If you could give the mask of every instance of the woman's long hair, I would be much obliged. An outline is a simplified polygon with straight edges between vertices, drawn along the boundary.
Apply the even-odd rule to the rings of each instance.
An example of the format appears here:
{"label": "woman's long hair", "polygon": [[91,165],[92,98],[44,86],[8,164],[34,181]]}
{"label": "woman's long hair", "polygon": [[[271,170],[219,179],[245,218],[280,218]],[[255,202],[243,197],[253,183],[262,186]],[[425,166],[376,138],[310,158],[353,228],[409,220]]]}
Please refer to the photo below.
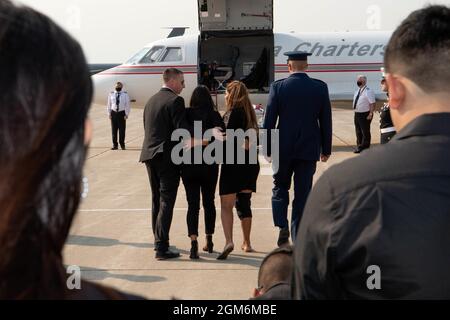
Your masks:
{"label": "woman's long hair", "polygon": [[200,85],[195,88],[193,92],[190,100],[190,104],[189,104],[191,108],[204,108],[208,110],[214,111],[218,111],[214,103],[209,90],[205,85]]}
{"label": "woman's long hair", "polygon": [[86,153],[84,144],[85,122],[92,97],[92,84],[83,52],[79,44],[47,17],[27,7],[17,6],[6,0],[0,0],[0,230],[0,299],[61,299],[67,295],[66,276],[62,260],[62,251],[75,213],[79,204],[82,174]]}
{"label": "woman's long hair", "polygon": [[244,83],[237,81],[233,81],[228,84],[226,89],[227,91],[228,97],[226,100],[226,108],[227,112],[231,111],[235,108],[243,108],[245,112],[247,121],[247,126],[246,130],[250,129],[254,129],[258,130],[258,125],[256,115],[253,107],[251,102],[250,102],[248,90]]}

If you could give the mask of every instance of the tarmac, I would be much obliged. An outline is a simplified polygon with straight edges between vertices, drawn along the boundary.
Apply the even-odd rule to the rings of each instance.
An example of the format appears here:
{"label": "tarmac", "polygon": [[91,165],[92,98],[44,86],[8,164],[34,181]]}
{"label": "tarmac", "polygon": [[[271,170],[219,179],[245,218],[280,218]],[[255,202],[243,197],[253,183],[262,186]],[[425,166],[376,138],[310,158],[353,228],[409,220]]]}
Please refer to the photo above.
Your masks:
{"label": "tarmac", "polygon": [[[255,253],[245,253],[241,250],[242,236],[239,219],[234,215],[234,237],[235,249],[225,261],[215,260],[225,245],[220,216],[220,204],[218,192],[216,196],[217,218],[214,239],[215,253],[211,254],[200,251],[200,260],[193,261],[189,259],[190,240],[187,235],[186,215],[187,205],[184,186],[180,183],[170,234],[170,246],[180,252],[181,258],[157,262],[155,256],[151,226],[151,193],[145,166],[138,162],[144,135],[142,109],[133,109],[127,122],[126,151],[112,151],[110,123],[104,106],[93,105],[89,114],[94,126],[94,133],[85,167],[85,176],[87,180],[87,197],[83,199],[64,250],[64,265],[75,265],[81,268],[83,278],[130,293],[153,299],[214,300],[247,300],[251,295],[253,288],[257,286],[257,275],[260,264],[265,255],[275,248],[279,230],[273,226],[271,210],[272,170],[270,164],[261,158],[261,174],[258,180],[257,193],[252,197],[253,220],[251,239]],[[355,135],[353,121],[353,110],[333,107],[333,154],[328,163],[318,163],[315,181],[331,166],[354,156]],[[379,117],[377,112],[372,125],[372,142],[377,144],[379,140]],[[205,242],[202,210],[200,211],[199,246],[201,249]]]}

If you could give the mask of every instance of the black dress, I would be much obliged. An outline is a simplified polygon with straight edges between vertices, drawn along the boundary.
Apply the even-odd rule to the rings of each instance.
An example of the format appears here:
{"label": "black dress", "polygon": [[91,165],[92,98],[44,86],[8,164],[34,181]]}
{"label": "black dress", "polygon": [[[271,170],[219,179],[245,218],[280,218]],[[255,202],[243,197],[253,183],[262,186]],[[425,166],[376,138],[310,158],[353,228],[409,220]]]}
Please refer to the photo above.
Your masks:
{"label": "black dress", "polygon": [[[234,149],[235,153],[234,162],[232,163],[227,162],[227,156],[224,157],[224,162],[221,167],[221,170],[219,186],[219,191],[220,195],[236,194],[245,190],[250,190],[256,193],[256,186],[260,168],[259,161],[255,164],[250,164],[250,151],[243,149],[243,146],[236,142],[235,138],[235,145]],[[247,130],[247,118],[243,108],[234,108],[231,112],[224,115],[224,120],[227,130],[231,129],[234,130],[241,129],[245,131]],[[236,164],[236,156],[239,152],[244,152],[246,160],[244,164]],[[254,148],[257,146],[251,146]]]}

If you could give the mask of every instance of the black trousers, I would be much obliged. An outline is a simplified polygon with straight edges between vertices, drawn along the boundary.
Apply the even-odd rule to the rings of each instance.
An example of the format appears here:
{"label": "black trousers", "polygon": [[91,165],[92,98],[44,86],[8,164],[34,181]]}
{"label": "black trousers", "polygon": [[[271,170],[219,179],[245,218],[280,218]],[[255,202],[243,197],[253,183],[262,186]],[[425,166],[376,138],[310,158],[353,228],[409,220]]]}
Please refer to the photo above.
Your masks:
{"label": "black trousers", "polygon": [[214,234],[216,218],[215,195],[218,178],[219,169],[218,165],[184,165],[181,170],[183,183],[185,188],[188,205],[188,210],[186,219],[188,228],[188,236],[199,235],[198,229],[200,204],[200,195],[201,193],[204,211],[205,227],[205,234],[210,235]]}
{"label": "black trousers", "polygon": [[156,250],[162,252],[168,251],[169,246],[169,233],[173,215],[173,211],[176,199],[180,178],[180,172],[179,167],[173,164],[170,159],[170,154],[160,153],[145,163],[147,168],[152,194],[152,228],[154,236]]}
{"label": "black trousers", "polygon": [[119,142],[122,147],[125,146],[125,142],[126,122],[125,118],[126,114],[125,111],[118,112],[112,111],[111,112],[111,118],[112,138],[113,146],[118,148],[117,135],[118,131],[119,133]]}
{"label": "black trousers", "polygon": [[369,112],[359,113],[355,112],[355,115],[354,120],[356,132],[357,142],[357,148],[360,149],[366,149],[370,148],[371,142],[371,134],[370,127],[372,120],[368,120],[367,117],[369,116]]}

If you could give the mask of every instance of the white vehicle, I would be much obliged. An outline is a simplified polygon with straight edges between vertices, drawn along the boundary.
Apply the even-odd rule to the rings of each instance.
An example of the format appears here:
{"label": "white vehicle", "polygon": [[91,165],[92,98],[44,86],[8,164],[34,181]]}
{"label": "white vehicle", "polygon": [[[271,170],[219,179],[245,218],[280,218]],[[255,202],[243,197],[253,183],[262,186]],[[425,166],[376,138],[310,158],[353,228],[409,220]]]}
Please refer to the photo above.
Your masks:
{"label": "white vehicle", "polygon": [[309,59],[308,75],[328,83],[331,100],[352,100],[356,86],[356,77],[361,74],[368,75],[368,86],[375,91],[378,98],[382,99],[386,96],[380,91],[379,84],[385,48],[391,34],[387,32],[298,33],[273,33],[273,0],[198,0],[200,34],[172,37],[150,43],[125,63],[94,75],[95,91],[94,103],[104,104],[108,93],[113,89],[116,82],[121,80],[130,96],[134,106],[144,106],[150,97],[158,91],[162,84],[162,73],[166,68],[176,67],[185,73],[186,87],[182,94],[187,103],[194,88],[199,84],[206,84],[214,92],[213,97],[219,106],[223,106],[224,88],[227,82],[233,80],[243,80],[251,92],[251,100],[256,105],[266,106],[270,84],[276,80],[288,77],[287,58],[284,53],[290,51],[307,51],[313,54]]}

